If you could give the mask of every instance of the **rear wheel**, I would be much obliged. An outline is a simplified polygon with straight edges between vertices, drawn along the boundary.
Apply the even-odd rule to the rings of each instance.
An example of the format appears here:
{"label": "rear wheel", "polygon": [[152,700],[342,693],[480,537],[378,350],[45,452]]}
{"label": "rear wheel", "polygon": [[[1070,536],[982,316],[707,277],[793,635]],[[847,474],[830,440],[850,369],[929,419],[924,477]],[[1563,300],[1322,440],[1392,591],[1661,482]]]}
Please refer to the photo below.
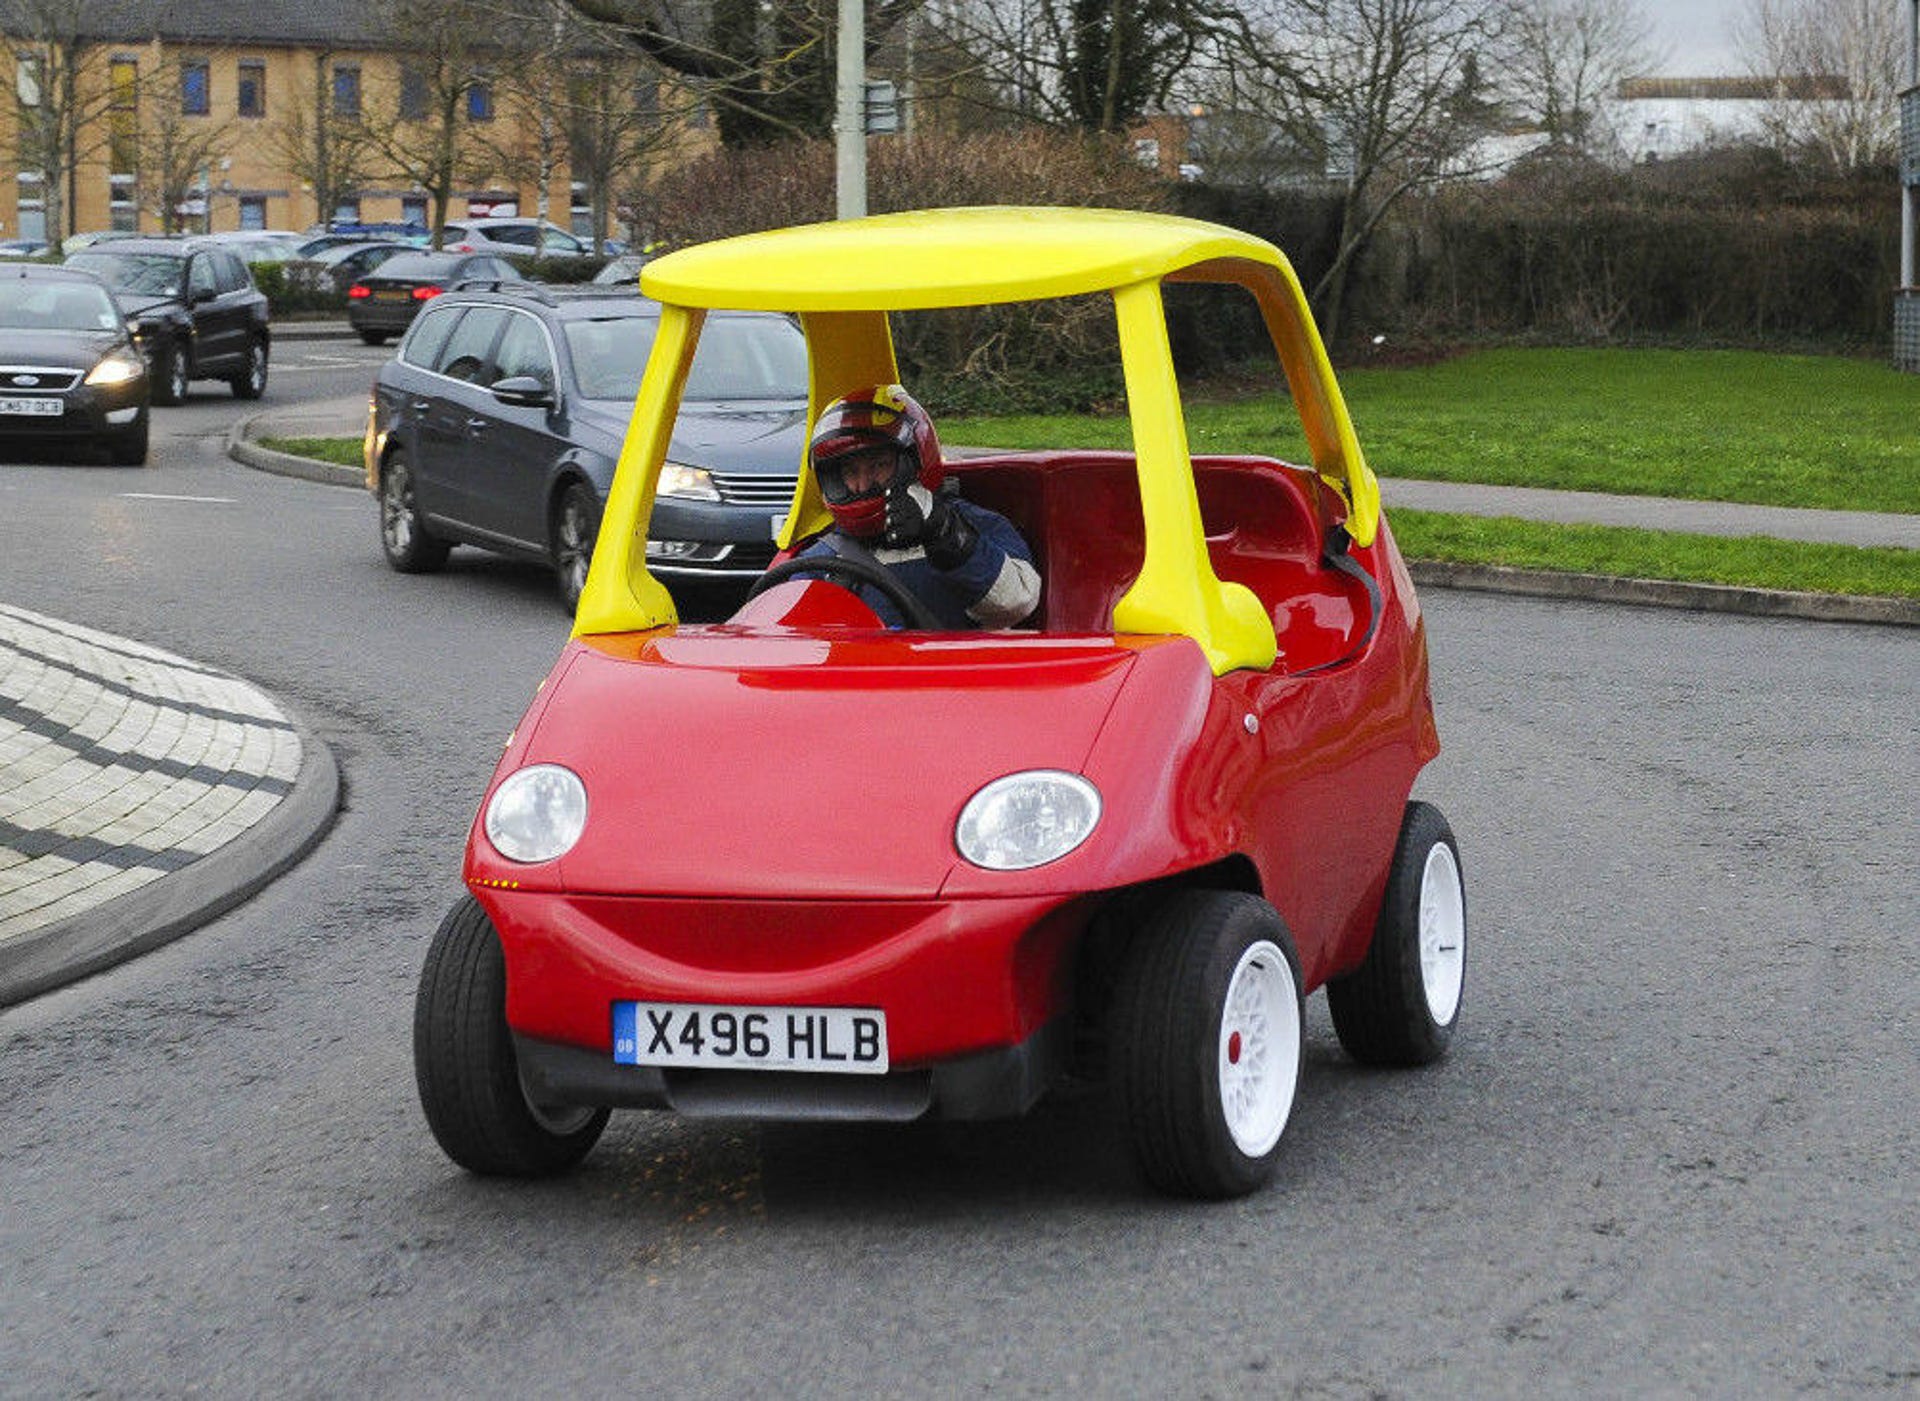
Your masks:
{"label": "rear wheel", "polygon": [[1457,1021],[1463,996],[1467,937],[1465,895],[1457,846],[1449,825],[1437,809],[1423,802],[1408,803],[1371,947],[1361,967],[1327,985],[1329,1006],[1338,1038],[1351,1057],[1366,1064],[1411,1066],[1432,1062],[1444,1054]]}
{"label": "rear wheel", "polygon": [[451,546],[431,533],[422,520],[417,502],[411,465],[404,453],[397,450],[390,453],[382,467],[380,498],[380,520],[383,549],[391,566],[402,573],[432,572],[445,565]]}
{"label": "rear wheel", "polygon": [[256,338],[249,342],[245,368],[228,379],[235,397],[246,400],[257,400],[264,394],[268,376],[268,348],[264,339]]}
{"label": "rear wheel", "polygon": [[608,1108],[534,1105],[523,1088],[505,1015],[506,967],[498,937],[484,910],[468,895],[456,904],[441,923],[428,952],[416,998],[414,1040],[416,1080],[423,1109],[436,1140],[455,1163],[477,1174],[522,1177],[552,1176],[576,1165],[594,1146],[609,1119]]}
{"label": "rear wheel", "polygon": [[575,611],[588,573],[600,522],[601,510],[593,492],[585,483],[576,481],[568,485],[561,497],[552,528],[552,556],[562,603],[570,615]]}
{"label": "rear wheel", "polygon": [[1141,921],[1121,975],[1113,1007],[1112,1074],[1116,1103],[1141,1173],[1161,1191],[1183,1196],[1218,1198],[1247,1194],[1270,1179],[1297,1091],[1303,1058],[1302,1005],[1297,960],[1285,923],[1266,901],[1237,891],[1186,891],[1165,898]]}
{"label": "rear wheel", "polygon": [[123,466],[145,466],[149,451],[150,417],[147,410],[143,408],[132,426],[113,435],[108,440],[108,450],[112,463]]}

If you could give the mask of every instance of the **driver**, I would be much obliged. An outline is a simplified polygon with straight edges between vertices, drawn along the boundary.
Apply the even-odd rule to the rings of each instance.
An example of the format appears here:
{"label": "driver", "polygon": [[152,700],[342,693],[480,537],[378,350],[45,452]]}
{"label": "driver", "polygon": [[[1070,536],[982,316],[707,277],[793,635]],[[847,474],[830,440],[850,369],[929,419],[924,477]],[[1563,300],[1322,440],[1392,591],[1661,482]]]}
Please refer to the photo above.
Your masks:
{"label": "driver", "polygon": [[[832,530],[802,553],[801,558],[832,553],[857,556],[868,551],[950,629],[1013,627],[1031,615],[1040,600],[1040,579],[1027,544],[1005,516],[940,491],[945,469],[932,420],[924,408],[897,384],[860,389],[828,404],[818,418],[809,447],[814,474],[835,524]],[[905,625],[899,609],[877,589],[861,585],[855,590],[889,628]]]}

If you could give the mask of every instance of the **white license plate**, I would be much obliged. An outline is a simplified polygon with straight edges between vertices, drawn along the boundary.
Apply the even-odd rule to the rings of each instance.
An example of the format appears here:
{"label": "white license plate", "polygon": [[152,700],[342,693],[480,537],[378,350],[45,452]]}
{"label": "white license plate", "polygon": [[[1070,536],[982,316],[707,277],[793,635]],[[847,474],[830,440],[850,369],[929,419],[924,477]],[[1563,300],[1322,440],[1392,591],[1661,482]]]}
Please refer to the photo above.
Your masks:
{"label": "white license plate", "polygon": [[742,1006],[617,1001],[614,1005],[614,1058],[617,1063],[664,1068],[718,1068],[880,1074],[889,1070],[885,1014],[879,1009]]}
{"label": "white license plate", "polygon": [[36,397],[0,398],[0,414],[21,416],[61,416],[64,412],[64,403],[61,399]]}

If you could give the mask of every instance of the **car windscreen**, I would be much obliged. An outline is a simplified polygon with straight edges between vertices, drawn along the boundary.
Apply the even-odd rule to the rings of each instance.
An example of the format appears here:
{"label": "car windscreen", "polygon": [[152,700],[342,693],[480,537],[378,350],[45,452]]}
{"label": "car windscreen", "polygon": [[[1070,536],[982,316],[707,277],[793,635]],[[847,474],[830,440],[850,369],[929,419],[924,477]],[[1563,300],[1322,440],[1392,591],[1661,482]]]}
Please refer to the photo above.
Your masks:
{"label": "car windscreen", "polygon": [[97,284],[81,281],[11,278],[0,282],[0,326],[10,329],[64,331],[111,331],[120,329],[122,320],[108,292]]}
{"label": "car windscreen", "polygon": [[[806,343],[801,331],[785,317],[770,315],[709,316],[702,332],[683,396],[686,401],[763,400],[804,400],[808,393]],[[630,401],[635,397],[659,322],[651,314],[567,320],[565,332],[582,393],[586,398]]]}
{"label": "car windscreen", "polygon": [[167,254],[100,251],[80,251],[66,260],[67,265],[94,273],[116,290],[132,293],[162,296],[179,296],[185,269],[185,257]]}
{"label": "car windscreen", "polygon": [[378,269],[382,277],[412,280],[434,280],[447,277],[459,261],[456,257],[445,255],[409,253],[395,256]]}

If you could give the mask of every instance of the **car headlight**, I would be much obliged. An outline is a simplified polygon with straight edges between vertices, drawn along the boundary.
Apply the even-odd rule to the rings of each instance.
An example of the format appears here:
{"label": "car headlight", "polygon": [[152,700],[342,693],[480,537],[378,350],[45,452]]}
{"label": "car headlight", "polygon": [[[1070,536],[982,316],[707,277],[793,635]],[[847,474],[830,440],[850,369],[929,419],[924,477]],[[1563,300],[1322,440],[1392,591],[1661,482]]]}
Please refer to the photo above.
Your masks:
{"label": "car headlight", "polygon": [[656,494],[674,497],[716,502],[722,499],[707,470],[668,461],[663,465]]}
{"label": "car headlight", "polygon": [[1015,871],[1038,867],[1067,855],[1088,839],[1099,819],[1102,807],[1099,791],[1084,777],[1063,771],[1036,770],[1007,775],[985,785],[965,804],[956,826],[955,841],[960,854],[973,864],[990,870]]}
{"label": "car headlight", "polygon": [[102,359],[85,375],[84,384],[91,386],[114,386],[126,383],[144,374],[145,366],[142,360],[130,354],[114,353]]}
{"label": "car headlight", "polygon": [[585,787],[577,775],[563,766],[539,763],[516,771],[498,786],[486,807],[482,826],[491,845],[510,861],[529,864],[554,860],[572,848],[583,832],[588,811]]}

